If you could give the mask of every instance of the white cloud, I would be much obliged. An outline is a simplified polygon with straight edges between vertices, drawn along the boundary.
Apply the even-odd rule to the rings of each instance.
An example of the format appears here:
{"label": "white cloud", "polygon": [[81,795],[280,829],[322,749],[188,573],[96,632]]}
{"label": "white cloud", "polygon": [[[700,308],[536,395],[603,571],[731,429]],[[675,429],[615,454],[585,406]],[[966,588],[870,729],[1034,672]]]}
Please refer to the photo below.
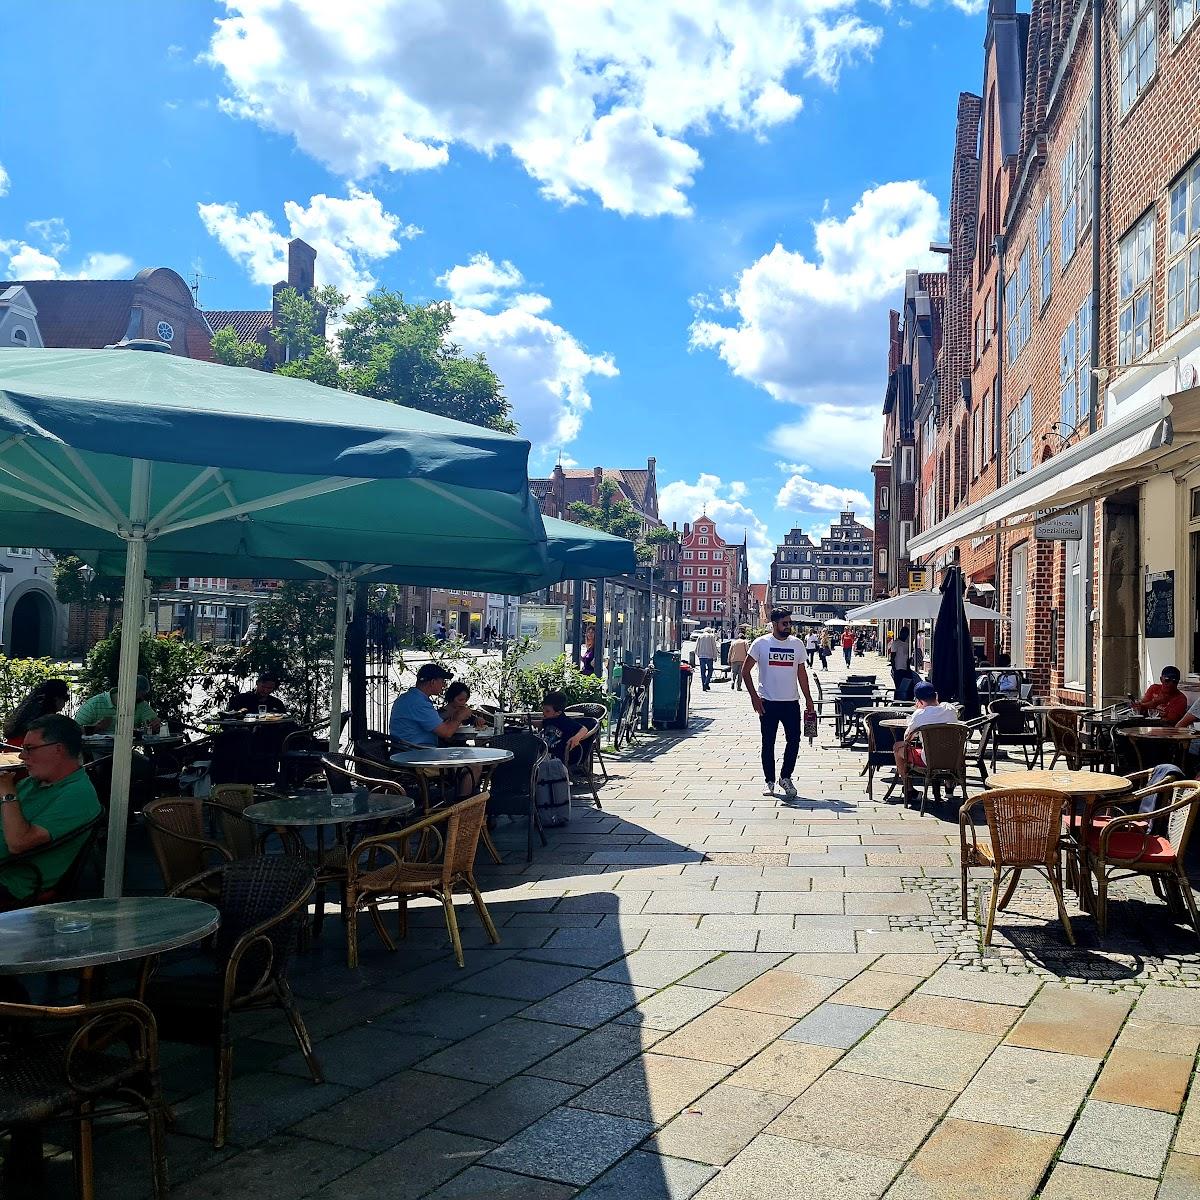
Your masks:
{"label": "white cloud", "polygon": [[496,264],[487,254],[475,254],[466,264],[456,265],[439,277],[438,283],[450,293],[455,319],[451,337],[468,353],[483,352],[502,383],[522,432],[543,455],[556,451],[578,435],[585,415],[591,406],[590,379],[616,376],[619,372],[610,354],[590,354],[570,332],[543,315],[552,305],[547,296],[520,290],[526,282],[514,264],[506,260]]}
{"label": "white cloud", "polygon": [[800,74],[833,86],[843,68],[871,54],[881,33],[851,13],[858,0],[615,0],[602,4],[558,0],[359,0],[351,20],[324,0],[223,0],[229,16],[217,22],[209,58],[224,71],[229,88],[223,108],[294,137],[300,147],[348,178],[358,180],[381,168],[394,171],[430,169],[444,165],[457,145],[489,154],[510,151],[550,197],[568,203],[594,193],[606,207],[622,213],[685,215],[689,210],[687,191],[702,163],[694,142],[717,124],[759,135],[799,113],[803,100],[790,89]]}
{"label": "white cloud", "polygon": [[840,512],[853,509],[860,517],[871,509],[871,503],[861,490],[820,482],[811,478],[811,468],[804,464],[779,463],[780,468],[789,475],[777,494],[776,503],[778,508],[806,512]]}
{"label": "white cloud", "polygon": [[682,480],[674,481],[659,489],[659,513],[664,522],[691,522],[704,512],[716,522],[719,535],[731,543],[741,543],[745,536],[751,581],[762,581],[768,577],[775,544],[769,534],[767,526],[743,500],[748,489],[741,480],[725,483],[716,475],[701,473],[693,484]]}
{"label": "white cloud", "polygon": [[2,164],[0,164],[0,198],[8,193],[10,185],[10,177]]}
{"label": "white cloud", "polygon": [[197,210],[206,229],[258,284],[269,286],[286,277],[286,246],[292,238],[302,238],[317,250],[317,282],[331,284],[349,295],[352,304],[360,303],[377,285],[371,266],[399,249],[402,241],[416,236],[422,231],[383,209],[382,203],[370,192],[351,186],[345,199],[317,193],[306,206],[290,200],[283,205],[288,231],[282,233],[268,215],[259,210],[242,215],[236,203],[199,204]]}
{"label": "white cloud", "polygon": [[66,265],[62,260],[70,248],[70,234],[62,218],[53,217],[29,221],[26,225],[24,238],[0,239],[0,261],[7,262],[2,274],[10,279],[27,279],[31,280],[128,278],[134,272],[134,262],[128,255],[111,252],[90,252],[75,266]]}
{"label": "white cloud", "polygon": [[[839,404],[819,402],[805,407],[799,420],[785,422],[775,427],[768,436],[769,446],[776,451],[794,458],[810,457],[825,467],[841,467],[866,471],[881,453],[882,439],[881,390],[879,401],[866,404]],[[880,337],[880,344],[886,347],[886,325]]]}

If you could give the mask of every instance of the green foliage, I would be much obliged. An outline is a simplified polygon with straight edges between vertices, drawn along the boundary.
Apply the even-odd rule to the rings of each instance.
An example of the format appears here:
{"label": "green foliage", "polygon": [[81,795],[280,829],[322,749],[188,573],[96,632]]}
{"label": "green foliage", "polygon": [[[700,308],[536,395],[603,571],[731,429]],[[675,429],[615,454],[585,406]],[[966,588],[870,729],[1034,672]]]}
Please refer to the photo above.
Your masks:
{"label": "green foliage", "polygon": [[106,577],[94,576],[89,583],[86,577],[87,567],[83,560],[72,554],[62,554],[55,557],[53,575],[56,596],[62,604],[102,603],[119,601],[123,595],[124,577]]}
{"label": "green foliage", "polygon": [[212,336],[211,347],[216,361],[228,366],[251,368],[257,368],[261,365],[265,352],[265,345],[256,341],[242,343],[232,326],[226,326]]}
{"label": "green foliage", "polygon": [[595,505],[582,501],[573,502],[568,508],[570,518],[582,525],[635,542],[638,563],[648,564],[655,560],[657,546],[679,541],[679,533],[664,526],[655,527],[643,533],[642,519],[630,501],[621,494],[618,483],[605,477],[599,485],[599,503]]}
{"label": "green foliage", "polygon": [[550,691],[563,691],[569,705],[584,703],[607,703],[607,696],[603,681],[599,677],[583,674],[564,654],[549,663],[537,665],[517,671],[514,679],[517,702],[522,709],[534,710],[540,708],[543,696]]}
{"label": "green foliage", "polygon": [[[143,633],[140,640],[138,670],[150,680],[152,691],[151,704],[161,718],[177,722],[186,719],[190,709],[193,688],[204,679],[209,663],[209,652],[205,646],[172,636],[156,637]],[[90,651],[79,679],[78,696],[82,700],[117,687],[121,631],[119,625],[109,636],[97,642]]]}
{"label": "green foliage", "polygon": [[66,673],[62,664],[47,658],[26,659],[20,658],[9,658],[0,654],[0,721],[7,717],[39,683],[51,678],[62,678]]}

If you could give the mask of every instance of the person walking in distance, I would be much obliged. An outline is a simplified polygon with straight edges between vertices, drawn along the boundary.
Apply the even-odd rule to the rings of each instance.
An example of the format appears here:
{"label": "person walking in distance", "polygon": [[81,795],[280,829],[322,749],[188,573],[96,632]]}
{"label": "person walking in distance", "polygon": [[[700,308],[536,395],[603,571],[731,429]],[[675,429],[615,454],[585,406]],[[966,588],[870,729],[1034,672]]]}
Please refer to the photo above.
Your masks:
{"label": "person walking in distance", "polygon": [[828,670],[828,659],[832,648],[830,635],[828,630],[823,630],[820,635],[818,650],[822,665],[822,670]]}
{"label": "person walking in distance", "polygon": [[738,630],[736,638],[731,642],[729,649],[729,663],[731,670],[731,689],[736,690],[742,690],[742,673],[743,665],[748,654],[749,646],[745,635],[746,631],[744,627]]}
{"label": "person walking in distance", "polygon": [[[799,693],[804,693],[805,713],[815,713],[810,688],[803,641],[791,635],[791,614],[787,609],[777,608],[770,612],[771,633],[758,637],[751,645],[742,668],[742,678],[761,726],[762,760],[765,782],[764,795],[773,795],[775,786],[775,746],[779,725],[784,727],[785,743],[779,786],[787,797],[794,797],[797,793],[792,776],[798,753],[802,727]],[[754,666],[759,667],[757,688],[753,676]]]}
{"label": "person walking in distance", "polygon": [[808,635],[805,644],[807,655],[807,664],[810,668],[813,666],[815,657],[819,647],[819,636],[815,631],[811,631]]}
{"label": "person walking in distance", "polygon": [[847,626],[842,633],[841,644],[847,669],[851,666],[852,655],[855,648],[856,640],[854,632]]}
{"label": "person walking in distance", "polygon": [[695,642],[695,652],[699,662],[702,686],[705,691],[709,690],[718,648],[716,635],[711,629],[705,628],[697,634]]}

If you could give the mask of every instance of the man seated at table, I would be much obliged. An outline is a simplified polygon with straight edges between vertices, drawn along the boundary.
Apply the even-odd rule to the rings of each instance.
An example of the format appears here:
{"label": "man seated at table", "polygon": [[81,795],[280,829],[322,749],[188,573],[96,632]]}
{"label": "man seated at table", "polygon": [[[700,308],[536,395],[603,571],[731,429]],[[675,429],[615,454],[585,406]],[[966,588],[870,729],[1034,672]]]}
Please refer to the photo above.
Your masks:
{"label": "man seated at table", "polygon": [[[15,770],[0,772],[0,911],[8,911],[30,902],[38,885],[37,875],[29,863],[9,863],[12,856],[25,854],[80,829],[95,819],[101,812],[95,789],[81,765],[82,731],[73,719],[56,714],[39,718],[29,726],[20,754],[29,775],[17,782]],[[53,887],[69,869],[81,847],[77,839],[34,856],[44,890]]]}
{"label": "man seated at table", "polygon": [[[85,734],[114,733],[117,714],[117,688],[89,698],[81,704],[75,715],[75,719]],[[147,727],[151,733],[158,733],[162,723],[148,701],[151,689],[147,676],[138,674],[135,685],[136,700],[134,714],[134,727]]]}
{"label": "man seated at table", "polygon": [[234,695],[229,703],[228,712],[266,712],[276,714],[287,713],[287,706],[274,694],[279,686],[278,676],[270,671],[264,671],[258,675],[255,687],[251,690]]}
{"label": "man seated at table", "polygon": [[451,673],[440,665],[430,662],[421,666],[418,671],[415,685],[396,698],[392,706],[389,724],[389,734],[393,739],[417,746],[436,747],[439,739],[449,740],[465,722],[474,718],[467,710],[444,718],[433,700],[444,692]]}
{"label": "man seated at table", "polygon": [[1179,722],[1188,711],[1188,698],[1178,687],[1181,676],[1177,666],[1170,665],[1163,668],[1159,684],[1150,686],[1141,700],[1133,703],[1132,708],[1140,714],[1172,724]]}
{"label": "man seated at table", "polygon": [[592,733],[589,727],[576,719],[566,715],[567,700],[564,693],[555,691],[546,694],[543,700],[542,709],[543,716],[542,733],[548,744],[552,754],[567,766],[574,766],[582,757],[581,743]]}
{"label": "man seated at table", "polygon": [[911,800],[914,796],[908,776],[910,766],[924,766],[924,758],[916,736],[921,728],[931,725],[956,722],[959,716],[953,705],[939,703],[936,688],[926,681],[916,685],[914,690],[915,708],[905,728],[903,737],[895,742],[893,749],[897,773],[902,786],[903,800]]}

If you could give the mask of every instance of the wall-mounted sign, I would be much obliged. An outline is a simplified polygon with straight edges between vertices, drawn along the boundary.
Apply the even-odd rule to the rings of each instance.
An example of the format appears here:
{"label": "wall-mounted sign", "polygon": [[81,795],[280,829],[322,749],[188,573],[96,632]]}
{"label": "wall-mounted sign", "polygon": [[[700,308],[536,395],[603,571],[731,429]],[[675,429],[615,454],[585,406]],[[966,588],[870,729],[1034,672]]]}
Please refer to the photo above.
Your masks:
{"label": "wall-mounted sign", "polygon": [[1174,614],[1174,570],[1161,572],[1148,572],[1146,576],[1145,589],[1145,638],[1173,638],[1175,633]]}
{"label": "wall-mounted sign", "polygon": [[1082,536],[1083,514],[1080,508],[1059,512],[1043,518],[1039,517],[1034,526],[1034,537],[1039,540],[1080,540]]}
{"label": "wall-mounted sign", "polygon": [[566,626],[566,605],[546,605],[522,604],[518,611],[518,636],[532,638],[537,643],[526,660],[531,664],[550,663],[565,652]]}
{"label": "wall-mounted sign", "polygon": [[908,586],[910,591],[921,591],[926,589],[927,583],[927,571],[924,569],[914,569],[910,568],[908,575]]}

